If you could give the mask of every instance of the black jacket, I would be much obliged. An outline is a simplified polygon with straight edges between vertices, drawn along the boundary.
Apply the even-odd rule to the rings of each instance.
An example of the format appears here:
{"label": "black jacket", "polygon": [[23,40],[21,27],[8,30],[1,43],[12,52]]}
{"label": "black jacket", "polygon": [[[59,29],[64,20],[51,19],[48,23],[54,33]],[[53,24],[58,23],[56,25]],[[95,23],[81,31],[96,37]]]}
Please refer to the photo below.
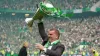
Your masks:
{"label": "black jacket", "polygon": [[18,55],[19,56],[27,56],[27,52],[26,47],[23,46],[20,50],[20,51]]}
{"label": "black jacket", "polygon": [[[61,56],[65,48],[64,45],[59,42],[60,43],[56,43],[58,44],[52,46],[51,50],[47,49],[46,54],[46,55],[53,56]],[[41,44],[45,45],[48,41],[48,37],[46,33],[45,32],[44,26],[42,22],[40,23],[38,23],[38,27],[40,35],[43,40],[43,43]]]}

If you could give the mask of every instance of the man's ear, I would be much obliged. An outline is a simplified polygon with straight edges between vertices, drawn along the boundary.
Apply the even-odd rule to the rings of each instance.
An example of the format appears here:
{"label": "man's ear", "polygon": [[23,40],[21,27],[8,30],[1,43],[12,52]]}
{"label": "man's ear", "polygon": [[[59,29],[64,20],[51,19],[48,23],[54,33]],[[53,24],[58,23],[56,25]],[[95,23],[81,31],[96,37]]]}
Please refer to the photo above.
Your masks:
{"label": "man's ear", "polygon": [[56,39],[59,39],[57,35]]}

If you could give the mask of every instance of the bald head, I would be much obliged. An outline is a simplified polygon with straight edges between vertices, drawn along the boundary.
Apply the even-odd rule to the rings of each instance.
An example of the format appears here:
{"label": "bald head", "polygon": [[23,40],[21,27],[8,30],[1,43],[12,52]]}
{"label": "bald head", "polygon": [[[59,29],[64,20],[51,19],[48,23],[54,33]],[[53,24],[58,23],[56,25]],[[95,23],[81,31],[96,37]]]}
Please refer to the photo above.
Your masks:
{"label": "bald head", "polygon": [[29,45],[29,43],[28,42],[24,42],[23,45],[24,47],[28,47]]}
{"label": "bald head", "polygon": [[52,29],[50,29],[50,31],[54,31],[57,36],[59,37],[60,35],[59,30],[58,30],[54,28]]}

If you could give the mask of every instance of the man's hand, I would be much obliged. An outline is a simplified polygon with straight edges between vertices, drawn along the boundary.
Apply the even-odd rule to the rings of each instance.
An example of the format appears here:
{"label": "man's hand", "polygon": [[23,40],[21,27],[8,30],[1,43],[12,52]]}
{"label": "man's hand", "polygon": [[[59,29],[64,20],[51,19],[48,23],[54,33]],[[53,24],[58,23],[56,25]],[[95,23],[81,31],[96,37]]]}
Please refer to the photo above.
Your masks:
{"label": "man's hand", "polygon": [[38,44],[35,45],[36,48],[43,51],[44,50],[44,46],[38,43]]}

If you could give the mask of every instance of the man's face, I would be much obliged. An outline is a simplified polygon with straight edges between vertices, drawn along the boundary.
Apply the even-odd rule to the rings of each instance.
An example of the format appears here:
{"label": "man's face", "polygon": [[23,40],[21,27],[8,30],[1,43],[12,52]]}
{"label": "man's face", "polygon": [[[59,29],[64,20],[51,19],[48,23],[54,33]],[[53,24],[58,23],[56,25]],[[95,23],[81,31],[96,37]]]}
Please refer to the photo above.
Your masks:
{"label": "man's face", "polygon": [[55,31],[53,29],[52,31],[48,31],[48,37],[51,39],[57,39],[57,36]]}

